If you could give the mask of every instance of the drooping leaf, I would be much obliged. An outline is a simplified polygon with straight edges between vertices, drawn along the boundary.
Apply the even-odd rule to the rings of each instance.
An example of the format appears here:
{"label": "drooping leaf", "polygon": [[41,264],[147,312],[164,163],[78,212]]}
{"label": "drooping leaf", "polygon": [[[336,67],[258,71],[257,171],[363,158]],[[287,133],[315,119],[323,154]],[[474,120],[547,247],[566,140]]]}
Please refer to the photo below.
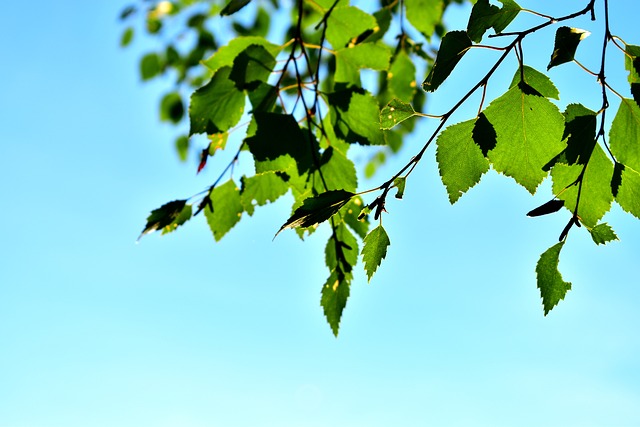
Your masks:
{"label": "drooping leaf", "polygon": [[388,88],[392,96],[404,102],[411,102],[415,95],[417,87],[416,80],[416,71],[414,63],[405,51],[400,51],[396,55],[391,64],[387,77]]}
{"label": "drooping leaf", "polygon": [[462,57],[473,44],[465,31],[450,31],[444,36],[434,64],[425,80],[422,84],[422,88],[426,91],[431,92],[435,91],[446,79],[451,73]]}
{"label": "drooping leaf", "polygon": [[370,232],[365,238],[362,253],[363,260],[368,279],[370,281],[373,275],[383,260],[386,256],[388,246],[390,245],[390,241],[386,232],[382,225],[379,225]]}
{"label": "drooping leaf", "polygon": [[234,60],[232,69],[229,76],[230,80],[234,81],[239,89],[252,91],[258,87],[260,83],[266,82],[271,74],[276,63],[275,58],[263,46],[257,45],[251,45],[237,55]]}
{"label": "drooping leaf", "polygon": [[220,69],[224,67],[229,67],[233,66],[235,58],[248,47],[252,45],[256,45],[261,46],[267,50],[273,57],[277,57],[282,47],[274,44],[262,37],[252,36],[246,37],[238,37],[230,41],[229,44],[217,50],[215,54],[202,63],[213,73],[215,73]]}
{"label": "drooping leaf", "polygon": [[180,122],[184,115],[184,105],[182,101],[181,95],[177,92],[170,92],[163,97],[160,104],[160,119],[164,121],[169,121],[175,124]]}
{"label": "drooping leaf", "polygon": [[378,104],[375,98],[367,92],[361,93],[349,89],[337,91],[328,96],[331,109],[331,118],[333,125],[334,131],[338,137],[349,143],[358,143],[364,145],[385,145],[385,139],[377,119],[380,113]]}
{"label": "drooping leaf", "polygon": [[511,177],[533,194],[540,183],[548,174],[542,169],[549,161],[563,149],[562,137],[564,124],[563,116],[558,110],[556,106],[544,97],[524,93],[520,87],[513,87],[503,95],[491,103],[483,113],[496,131],[496,146],[488,154],[489,159],[497,171]]}
{"label": "drooping leaf", "polygon": [[334,8],[327,21],[326,34],[326,38],[336,50],[345,47],[351,41],[368,30],[373,30],[376,26],[377,22],[373,16],[354,6],[348,6]]}
{"label": "drooping leaf", "polygon": [[451,204],[455,203],[465,192],[479,182],[483,174],[489,170],[489,161],[484,157],[480,148],[473,140],[473,132],[476,121],[470,120],[447,127],[438,137],[436,142],[437,146],[436,157],[442,181],[446,188]]}
{"label": "drooping leaf", "polygon": [[245,101],[245,94],[237,88],[235,83],[229,79],[231,68],[226,67],[219,70],[206,85],[195,91],[192,95],[189,109],[190,125],[190,135],[201,133],[213,134],[225,131],[237,124],[243,114]]}
{"label": "drooping leaf", "polygon": [[303,205],[296,209],[291,217],[287,220],[276,234],[276,236],[282,231],[287,228],[295,228],[299,227],[303,228],[310,227],[323,222],[327,220],[341,209],[355,194],[342,190],[331,190],[314,197],[308,198],[304,200]]}
{"label": "drooping leaf", "polygon": [[147,218],[147,222],[143,230],[138,238],[138,240],[144,235],[154,231],[163,229],[173,223],[181,214],[186,204],[186,200],[175,200],[162,205],[160,208],[153,210]]}
{"label": "drooping leaf", "polygon": [[560,210],[564,205],[564,201],[562,200],[553,199],[536,208],[527,213],[527,216],[531,217],[535,217],[549,214],[554,213]]}
{"label": "drooping leaf", "polygon": [[248,4],[252,0],[232,0],[227,3],[227,4],[222,10],[220,13],[221,16],[226,16],[234,14]]}
{"label": "drooping leaf", "polygon": [[619,240],[617,236],[611,227],[607,223],[603,223],[597,225],[589,230],[591,236],[594,242],[598,245],[605,244],[611,241]]}
{"label": "drooping leaf", "polygon": [[513,0],[500,0],[503,5],[502,8],[489,4],[489,0],[478,0],[473,7],[467,27],[467,32],[470,39],[477,43],[480,43],[484,34],[489,28],[493,28],[496,34],[501,33],[516,17],[522,8]]}
{"label": "drooping leaf", "polygon": [[397,191],[395,197],[399,199],[403,198],[406,185],[406,177],[398,177],[394,179],[393,184]]}
{"label": "drooping leaf", "polygon": [[[586,167],[582,181],[578,211],[578,215],[583,223],[589,227],[594,227],[610,208],[613,200],[613,196],[610,183],[613,175],[613,165],[600,146],[596,145]],[[579,185],[577,181],[585,166],[581,164],[568,165],[564,164],[556,164],[551,171],[553,182],[553,192],[561,199],[565,201],[565,206],[569,211],[574,212],[578,195]]]}
{"label": "drooping leaf", "polygon": [[553,52],[551,56],[551,59],[547,67],[547,71],[551,68],[574,60],[575,53],[580,42],[590,35],[590,32],[576,28],[572,28],[564,26],[558,28],[556,32]]}
{"label": "drooping leaf", "polygon": [[380,128],[386,130],[390,129],[402,122],[416,115],[416,113],[412,106],[398,99],[392,99],[380,112]]}
{"label": "drooping leaf", "polygon": [[240,221],[243,210],[243,207],[241,202],[240,191],[232,179],[222,185],[215,188],[210,195],[213,212],[208,205],[204,211],[209,226],[213,234],[215,240],[218,241]]}
{"label": "drooping leaf", "polygon": [[537,286],[540,290],[545,316],[566,296],[567,291],[571,289],[571,283],[563,280],[558,268],[560,252],[566,242],[562,241],[554,245],[542,254],[536,266],[537,282]]}
{"label": "drooping leaf", "polygon": [[337,271],[333,271],[322,289],[321,298],[321,304],[326,318],[335,336],[337,337],[342,314],[346,305],[350,292],[350,287],[352,279],[352,274]]}
{"label": "drooping leaf", "polygon": [[519,84],[524,77],[524,83],[545,97],[559,100],[559,91],[549,77],[531,67],[524,65],[522,71],[517,70],[510,85],[511,88]]}
{"label": "drooping leaf", "polygon": [[622,171],[621,176],[621,182],[615,199],[622,209],[640,219],[640,173],[626,166]]}
{"label": "drooping leaf", "polygon": [[242,186],[240,194],[240,198],[243,208],[249,215],[253,215],[256,206],[261,206],[275,201],[289,190],[289,186],[277,172],[266,172],[249,177],[241,177]]}
{"label": "drooping leaf", "polygon": [[336,71],[334,76],[335,82],[343,82],[358,85],[360,84],[360,69],[371,69],[380,71],[389,69],[391,56],[391,52],[388,46],[380,42],[376,43],[365,43],[345,48],[339,49],[335,52],[336,64]]}
{"label": "drooping leaf", "polygon": [[406,16],[411,25],[428,38],[433,34],[437,24],[440,23],[444,9],[442,0],[403,0],[406,8]]}
{"label": "drooping leaf", "polygon": [[189,145],[190,145],[189,141],[189,137],[185,135],[181,135],[176,138],[175,143],[175,147],[179,157],[181,161],[186,161],[188,154]]}
{"label": "drooping leaf", "polygon": [[630,99],[624,98],[621,102],[610,129],[610,148],[617,161],[637,171],[640,171],[640,106]]}

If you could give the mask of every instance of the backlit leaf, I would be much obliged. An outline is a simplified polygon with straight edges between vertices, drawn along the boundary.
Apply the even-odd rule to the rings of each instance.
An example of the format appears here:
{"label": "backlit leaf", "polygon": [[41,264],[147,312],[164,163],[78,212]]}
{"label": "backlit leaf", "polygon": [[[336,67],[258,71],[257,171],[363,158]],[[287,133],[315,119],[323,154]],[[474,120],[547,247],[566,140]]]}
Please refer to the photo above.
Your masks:
{"label": "backlit leaf", "polygon": [[390,245],[390,241],[386,232],[382,225],[379,225],[370,232],[365,238],[362,253],[363,260],[368,279],[370,281],[373,275],[383,260],[386,256],[388,246]]}
{"label": "backlit leaf", "polygon": [[277,172],[266,172],[249,177],[241,177],[242,186],[240,194],[240,198],[243,208],[249,215],[253,215],[256,206],[261,206],[275,201],[289,190],[289,186]]}
{"label": "backlit leaf", "polygon": [[256,45],[261,46],[267,50],[273,57],[277,57],[282,47],[268,41],[262,37],[252,36],[248,36],[246,37],[238,37],[230,41],[229,44],[217,50],[215,54],[202,63],[213,73],[217,72],[221,68],[228,66],[232,66],[236,57],[248,47],[252,45]]}
{"label": "backlit leaf", "polygon": [[548,70],[553,67],[564,63],[573,61],[579,43],[591,34],[587,31],[576,28],[572,28],[564,26],[558,28],[556,32],[554,46],[554,50],[551,56],[551,59],[546,69]]}
{"label": "backlit leaf", "polygon": [[615,199],[622,209],[640,219],[640,173],[626,166],[622,171],[621,178],[621,182]]}
{"label": "backlit leaf", "polygon": [[321,298],[321,304],[326,318],[335,336],[337,337],[341,318],[343,312],[350,294],[350,287],[352,279],[352,274],[333,271],[324,285],[322,289]]}
{"label": "backlit leaf", "polygon": [[120,44],[121,47],[125,47],[129,45],[133,39],[134,33],[134,29],[131,27],[127,27],[129,28],[126,28],[122,35],[121,39]]}
{"label": "backlit leaf", "polygon": [[624,98],[621,102],[610,129],[610,148],[617,161],[637,171],[640,171],[640,107],[632,99]]}
{"label": "backlit leaf", "polygon": [[511,88],[517,85],[522,81],[522,77],[524,77],[524,83],[546,98],[559,99],[559,91],[549,77],[529,66],[523,66],[523,71],[517,70],[511,83],[510,88]]}
{"label": "backlit leaf", "polygon": [[190,123],[190,135],[201,133],[213,134],[225,131],[237,124],[243,114],[245,101],[245,94],[237,88],[235,83],[228,78],[232,68],[226,67],[219,70],[206,85],[195,91],[192,95],[189,109]]}
{"label": "backlit leaf", "polygon": [[308,198],[304,200],[303,205],[296,209],[291,217],[285,223],[276,234],[276,236],[282,231],[287,228],[295,228],[299,227],[303,228],[310,227],[323,222],[327,220],[341,209],[355,194],[342,190],[331,190],[314,197]]}
{"label": "backlit leaf", "polygon": [[328,268],[332,271],[338,269],[346,273],[351,272],[357,263],[359,254],[358,243],[355,237],[344,224],[340,224],[335,227],[334,232],[328,241],[325,248],[325,261]]}
{"label": "backlit leaf", "polygon": [[208,205],[204,211],[209,226],[216,241],[221,240],[224,235],[240,221],[243,210],[244,210],[241,202],[240,191],[232,179],[222,185],[215,188],[211,194],[211,204],[213,207],[213,212]]}
{"label": "backlit leaf", "polygon": [[380,113],[378,104],[375,98],[369,93],[361,93],[351,90],[343,90],[329,94],[329,101],[332,108],[331,112],[334,129],[337,136],[347,142],[352,143],[358,143],[364,145],[385,145],[385,140],[384,135],[379,125],[378,118]]}
{"label": "backlit leaf", "polygon": [[325,183],[328,190],[343,190],[355,192],[357,185],[357,177],[354,163],[349,159],[339,150],[329,146],[323,153],[320,159],[320,167],[324,180],[321,184],[324,189]]}
{"label": "backlit leaf", "polygon": [[436,157],[442,181],[446,188],[451,204],[455,203],[465,192],[479,182],[483,174],[489,170],[489,161],[484,157],[480,148],[473,140],[473,132],[476,121],[470,120],[447,127],[438,137],[436,142],[437,146]]}
{"label": "backlit leaf", "polygon": [[392,96],[404,102],[411,102],[415,95],[417,87],[416,80],[416,70],[413,62],[405,51],[399,51],[395,57],[387,74],[387,81],[389,90]]}
{"label": "backlit leaf", "polygon": [[558,268],[560,252],[566,242],[562,241],[553,246],[542,254],[536,266],[537,282],[537,286],[540,290],[545,316],[566,296],[567,291],[571,289],[571,283],[563,280]]}
{"label": "backlit leaf", "polygon": [[263,46],[257,45],[251,45],[235,57],[232,69],[229,76],[230,80],[234,81],[239,89],[255,90],[261,82],[266,82],[271,74],[276,63],[275,59]]}
{"label": "backlit leaf", "polygon": [[418,30],[428,38],[433,34],[436,26],[441,20],[444,8],[442,0],[403,0],[406,8],[406,16],[411,25]]}
{"label": "backlit leaf", "polygon": [[179,217],[186,205],[186,200],[175,200],[162,205],[160,208],[153,210],[147,218],[147,222],[143,230],[138,238],[138,240],[145,234],[165,228],[171,224]]}
{"label": "backlit leaf", "polygon": [[392,99],[380,112],[380,128],[387,130],[392,128],[398,124],[417,114],[411,105],[398,99]]}
{"label": "backlit leaf", "polygon": [[519,87],[512,87],[509,91],[491,103],[483,113],[496,131],[496,146],[488,152],[489,159],[497,171],[513,178],[533,194],[540,183],[548,175],[542,168],[565,147],[562,141],[564,118],[555,105],[543,97],[524,93]]}
{"label": "backlit leaf", "polygon": [[594,242],[599,245],[608,243],[609,241],[619,240],[617,236],[611,227],[607,223],[603,223],[597,225],[589,230],[591,236]]}
{"label": "backlit leaf", "polygon": [[344,221],[360,238],[364,238],[368,232],[369,226],[368,218],[365,215],[362,219],[360,217],[364,204],[360,196],[355,196],[341,209],[340,213]]}
{"label": "backlit leaf", "polygon": [[345,47],[350,41],[368,30],[373,30],[377,23],[375,18],[357,7],[351,6],[334,8],[328,19],[327,23],[326,38],[336,50]]}
{"label": "backlit leaf", "polygon": [[435,91],[446,79],[451,73],[462,57],[473,44],[465,31],[452,31],[445,34],[442,40],[440,48],[437,55],[436,60],[427,77],[422,84],[422,88],[426,91],[431,92]]}
{"label": "backlit leaf", "polygon": [[147,80],[151,79],[160,74],[162,66],[160,58],[158,54],[154,53],[148,53],[141,58],[140,65],[140,73],[142,80]]}
{"label": "backlit leaf", "polygon": [[360,85],[360,75],[359,71],[362,69],[385,70],[389,68],[391,53],[389,47],[382,43],[365,43],[354,46],[340,49],[335,52],[336,64],[336,71],[334,76],[335,82],[343,82]]}

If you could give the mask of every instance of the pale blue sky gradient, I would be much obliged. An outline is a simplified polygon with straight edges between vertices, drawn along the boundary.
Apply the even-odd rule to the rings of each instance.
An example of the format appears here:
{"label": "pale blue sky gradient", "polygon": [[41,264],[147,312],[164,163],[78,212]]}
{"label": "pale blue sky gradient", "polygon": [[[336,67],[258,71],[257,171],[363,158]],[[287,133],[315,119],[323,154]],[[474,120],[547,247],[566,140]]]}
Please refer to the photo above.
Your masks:
{"label": "pale blue sky gradient", "polygon": [[[574,288],[550,315],[544,318],[533,271],[539,255],[556,242],[569,214],[530,219],[524,213],[551,198],[548,181],[534,197],[494,171],[452,207],[438,176],[432,150],[409,180],[404,201],[390,201],[384,223],[392,243],[387,258],[370,285],[360,270],[354,282],[338,340],[332,335],[319,306],[320,288],[327,275],[323,260],[326,229],[304,242],[288,231],[271,240],[290,212],[286,201],[262,208],[251,218],[245,218],[221,243],[215,243],[203,217],[194,219],[174,235],[146,237],[134,244],[149,211],[169,200],[187,197],[207,187],[225,160],[207,166],[205,173],[195,177],[195,162],[179,163],[172,147],[175,130],[157,120],[157,104],[171,82],[140,83],[137,59],[154,45],[138,38],[128,51],[118,47],[122,27],[116,19],[125,2],[38,1],[4,3],[0,16],[3,57],[0,69],[0,169],[3,206],[0,215],[0,427],[289,427],[483,426],[640,427],[640,288],[639,283],[640,223],[615,206],[606,218],[622,241],[596,248],[584,229],[573,229],[561,256],[560,270]],[[561,91],[561,108],[575,95],[593,109],[599,109],[599,86],[570,63],[551,72]],[[616,34],[640,45],[636,19],[640,10],[634,1],[616,1],[611,5]],[[458,80],[443,86],[443,96],[429,99],[428,112],[440,113],[467,87]],[[552,34],[526,49],[526,63],[543,70],[550,54]],[[557,13],[581,7],[586,1],[525,2],[521,5]],[[400,159],[381,171],[381,178],[396,170],[424,141],[420,136],[408,141]],[[504,90],[515,70],[514,61],[491,84],[495,95]],[[472,52],[460,65],[460,75],[482,66],[482,52]],[[612,84],[627,91],[623,74],[612,62]],[[600,49],[601,37],[595,32],[580,49]],[[451,15],[451,28],[463,27],[467,17]],[[460,115],[460,121],[475,113],[473,107]],[[361,180],[362,189],[378,184]],[[424,122],[425,133],[434,123]]]}

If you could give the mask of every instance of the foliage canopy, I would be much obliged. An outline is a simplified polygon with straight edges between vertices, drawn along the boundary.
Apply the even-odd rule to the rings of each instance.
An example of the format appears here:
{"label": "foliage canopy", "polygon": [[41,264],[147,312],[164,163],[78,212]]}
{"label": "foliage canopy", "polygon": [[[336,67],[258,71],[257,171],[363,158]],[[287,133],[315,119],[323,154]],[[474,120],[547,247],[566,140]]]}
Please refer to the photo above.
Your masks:
{"label": "foliage canopy", "polygon": [[[176,86],[160,102],[160,119],[179,125],[189,120],[188,133],[177,138],[176,147],[182,159],[200,143],[198,173],[206,167],[207,159],[223,150],[236,154],[205,191],[185,199],[171,201],[152,211],[141,234],[159,230],[166,234],[203,212],[216,241],[222,239],[245,215],[252,216],[255,209],[290,193],[293,197],[292,213],[277,233],[292,228],[303,239],[324,223],[331,230],[324,255],[329,277],[322,286],[321,304],[332,331],[337,334],[358,260],[361,256],[367,277],[370,281],[388,252],[390,241],[382,221],[389,192],[402,199],[408,179],[433,142],[440,176],[453,205],[492,168],[515,181],[533,195],[544,179],[551,176],[553,193],[549,201],[527,213],[532,217],[565,211],[569,219],[557,242],[542,254],[535,269],[545,315],[563,299],[571,286],[558,271],[559,256],[573,227],[584,227],[598,246],[618,238],[612,228],[601,220],[613,203],[640,219],[640,46],[631,45],[613,33],[606,0],[585,0],[582,8],[564,16],[552,16],[522,7],[513,0],[476,0],[473,4],[466,29],[446,30],[441,19],[453,0],[385,0],[367,3],[371,10],[353,6],[346,0],[297,0],[285,8],[278,1],[242,0],[220,1],[179,0],[146,2],[126,8],[121,17],[127,24],[120,43],[125,47],[132,41],[136,27],[131,17],[142,15],[146,32],[162,40],[162,50],[141,57],[140,74],[144,81],[169,73],[176,77]],[[524,63],[523,40],[543,31],[555,31],[554,46],[548,46],[550,58],[546,71],[569,63],[594,76],[602,94],[591,108],[571,102],[563,112],[555,105],[561,94],[547,74]],[[373,189],[358,189],[356,166],[349,156],[352,145],[368,146],[375,154],[364,170],[369,177],[388,156],[399,151],[404,136],[413,131],[415,117],[435,119],[439,124],[402,168]],[[449,110],[439,115],[422,113],[427,92],[436,92],[471,49],[489,49],[501,52],[486,74],[458,77],[470,88]],[[575,59],[581,42],[590,32],[570,26],[572,21],[585,15],[604,29],[599,70],[589,70]],[[488,85],[501,85],[491,78],[510,56],[517,58],[518,67],[506,92],[492,100],[485,99]],[[449,118],[475,94],[482,94],[476,115],[456,124]],[[614,88],[606,81],[609,68],[623,66],[628,74],[628,88]],[[253,158],[254,173],[235,178],[231,173],[242,152]],[[532,14],[540,21],[534,26],[510,30],[522,14]],[[285,26],[271,17],[283,7],[292,14]],[[246,134],[239,145],[227,145],[229,134],[240,129]],[[609,129],[605,118],[611,113],[610,96],[621,100]],[[618,51],[619,62],[609,63],[607,51]],[[420,85],[416,73],[427,70]],[[596,16],[596,5],[602,6],[603,16]]]}

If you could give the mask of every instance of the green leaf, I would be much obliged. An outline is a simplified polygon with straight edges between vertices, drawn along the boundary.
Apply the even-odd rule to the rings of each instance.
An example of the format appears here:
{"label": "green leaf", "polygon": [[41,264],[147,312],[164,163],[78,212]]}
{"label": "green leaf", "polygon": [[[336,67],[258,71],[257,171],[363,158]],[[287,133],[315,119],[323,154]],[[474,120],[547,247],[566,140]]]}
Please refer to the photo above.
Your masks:
{"label": "green leaf", "polygon": [[416,69],[408,54],[404,51],[399,51],[393,60],[387,76],[387,83],[391,96],[405,102],[411,102],[415,95],[417,86],[416,79]]}
{"label": "green leaf", "polygon": [[536,266],[537,282],[537,286],[540,290],[543,303],[545,317],[566,295],[567,291],[571,289],[571,283],[563,280],[558,268],[560,252],[566,242],[562,241],[553,246],[542,254]]}
{"label": "green leaf", "polygon": [[555,37],[554,50],[551,56],[551,59],[547,67],[547,70],[555,66],[565,63],[573,61],[579,43],[584,39],[590,35],[590,32],[576,28],[572,28],[564,26],[557,29]]}
{"label": "green leaf", "polygon": [[340,213],[344,221],[360,238],[364,238],[368,232],[369,226],[368,218],[366,216],[361,219],[359,217],[364,205],[361,196],[355,196],[341,209]]}
{"label": "green leaf", "polygon": [[455,203],[464,193],[479,182],[483,174],[489,170],[489,162],[483,155],[481,149],[473,140],[473,132],[476,121],[470,120],[447,127],[438,137],[436,142],[437,146],[436,157],[442,181],[446,188],[451,204]]}
{"label": "green leaf", "polygon": [[470,39],[477,43],[480,43],[484,34],[489,28],[493,28],[496,34],[501,33],[516,17],[521,9],[519,5],[512,0],[501,0],[502,8],[489,4],[489,0],[478,0],[473,7],[467,27],[467,32]]}
{"label": "green leaf", "polygon": [[156,53],[148,53],[141,58],[140,65],[140,75],[143,80],[149,80],[160,74],[162,70],[162,66],[160,56]]}
{"label": "green leaf", "polygon": [[[614,167],[600,146],[596,145],[586,167],[583,178],[578,211],[579,219],[588,227],[594,227],[610,208],[613,198],[611,183]],[[574,212],[578,195],[579,186],[576,182],[585,166],[581,164],[570,165],[562,164],[556,164],[551,171],[553,182],[553,191],[558,198],[565,201],[565,206],[569,211]]]}
{"label": "green leaf", "polygon": [[436,27],[441,21],[444,9],[442,0],[403,0],[406,7],[406,16],[411,25],[423,34],[428,38],[433,34]]}
{"label": "green leaf", "polygon": [[398,177],[393,180],[393,185],[397,190],[395,197],[399,199],[403,198],[406,185],[406,177]]}
{"label": "green leaf", "polygon": [[225,131],[237,124],[243,114],[245,101],[245,94],[237,88],[235,83],[229,79],[231,68],[226,67],[219,70],[206,85],[192,93],[189,111],[190,121],[190,135],[201,133],[213,134]]}
{"label": "green leaf", "polygon": [[549,77],[529,66],[523,66],[522,74],[519,69],[515,74],[510,86],[511,88],[521,83],[523,75],[524,77],[524,83],[544,97],[550,98],[558,100],[559,98],[559,91],[549,78]]}
{"label": "green leaf", "polygon": [[628,167],[623,168],[621,178],[621,182],[615,199],[622,209],[640,219],[640,173]]}
{"label": "green leaf", "polygon": [[276,63],[275,59],[263,46],[257,45],[251,45],[236,56],[229,78],[234,81],[239,89],[246,90],[253,90],[257,88],[261,82],[266,82],[271,74]]}
{"label": "green leaf", "polygon": [[168,233],[172,232],[180,226],[192,218],[192,205],[186,204],[175,219],[171,223],[166,226],[162,228],[162,235],[168,234]]}
{"label": "green leaf", "polygon": [[444,36],[434,64],[425,80],[422,84],[422,88],[426,91],[431,92],[435,91],[446,79],[451,73],[462,57],[473,44],[465,31],[451,31]]}
{"label": "green leaf", "polygon": [[329,146],[323,153],[320,160],[320,170],[325,181],[320,183],[322,189],[326,184],[327,190],[343,190],[355,192],[357,185],[357,177],[354,163],[349,159],[339,150]]}
{"label": "green leaf", "polygon": [[564,148],[562,141],[564,120],[562,115],[554,104],[543,97],[524,93],[519,87],[513,87],[498,99],[494,100],[484,112],[486,117],[496,131],[496,146],[488,152],[489,159],[497,171],[511,177],[533,194],[538,186],[547,175],[543,168],[548,162]]}
{"label": "green leaf", "polygon": [[321,304],[326,318],[336,338],[339,330],[340,321],[350,293],[350,288],[352,277],[351,273],[342,273],[337,271],[333,271],[322,289],[321,298]]}
{"label": "green leaf", "polygon": [[147,222],[143,230],[138,238],[138,240],[144,235],[157,230],[163,229],[176,221],[176,219],[180,217],[186,204],[186,200],[175,200],[162,205],[160,208],[153,210],[147,218]]}
{"label": "green leaf", "polygon": [[610,133],[610,148],[617,161],[637,171],[640,171],[640,107],[632,100],[627,98],[623,98],[611,126]]}
{"label": "green leaf", "polygon": [[215,73],[220,69],[227,66],[231,67],[233,64],[236,57],[251,45],[256,45],[261,46],[267,50],[273,57],[277,57],[282,47],[271,43],[262,37],[252,36],[240,37],[234,39],[227,45],[217,50],[215,54],[202,63],[213,73]]}
{"label": "green leaf", "polygon": [[375,98],[369,93],[359,93],[352,90],[343,90],[329,94],[328,98],[331,109],[332,121],[336,135],[345,141],[351,143],[358,143],[364,145],[385,145],[385,139],[377,119],[380,113],[378,104]]}
{"label": "green leaf", "polygon": [[373,275],[383,260],[386,256],[388,246],[390,245],[390,241],[386,232],[382,225],[377,225],[365,238],[362,252],[363,260],[368,279],[370,281]]}
{"label": "green leaf", "polygon": [[392,99],[380,112],[380,128],[387,130],[392,128],[398,124],[416,115],[416,113],[412,106],[398,99]]}
{"label": "green leaf", "polygon": [[355,194],[342,190],[331,190],[314,197],[305,199],[302,206],[295,210],[293,214],[285,223],[276,234],[276,236],[286,228],[295,228],[299,227],[304,228],[314,226],[327,220],[340,210]]}
{"label": "green leaf", "polygon": [[325,250],[325,262],[330,271],[334,271],[337,269],[349,274],[357,263],[359,253],[357,240],[344,224],[340,224],[335,227],[334,232],[328,240]]}
{"label": "green leaf", "polygon": [[391,56],[391,52],[388,46],[382,43],[363,43],[356,46],[339,49],[335,52],[336,64],[336,71],[334,76],[335,82],[343,82],[360,85],[360,69],[387,70],[389,67]]}
{"label": "green leaf", "polygon": [[244,210],[241,202],[240,191],[233,180],[229,180],[224,184],[215,188],[210,195],[213,212],[208,205],[204,211],[207,221],[216,241],[220,241],[224,235],[240,221],[243,210]]}
{"label": "green leaf", "polygon": [[625,68],[629,73],[628,79],[629,83],[640,83],[640,46],[630,45],[625,45]]}
{"label": "green leaf", "polygon": [[275,201],[289,190],[289,186],[277,172],[267,172],[258,174],[251,177],[241,177],[242,186],[240,194],[240,198],[243,208],[249,215],[253,215],[256,206],[261,206]]}
{"label": "green leaf", "polygon": [[134,33],[134,29],[135,28],[129,27],[127,28],[126,28],[122,35],[120,42],[120,47],[125,47],[129,45],[133,39]]}
{"label": "green leaf", "polygon": [[163,97],[160,104],[160,119],[163,121],[169,121],[175,124],[180,122],[184,115],[184,105],[182,101],[181,95],[177,92],[170,92]]}
{"label": "green leaf", "polygon": [[232,0],[227,3],[227,4],[222,10],[220,13],[221,16],[226,16],[234,14],[248,4],[252,0]]}
{"label": "green leaf", "polygon": [[245,139],[251,153],[253,154],[257,173],[272,171],[286,172],[290,175],[302,175],[310,169],[313,163],[313,154],[307,133],[303,132],[293,116],[283,114],[255,112],[253,119],[257,129],[254,134]]}
{"label": "green leaf", "polygon": [[327,21],[326,34],[326,38],[336,50],[344,47],[351,41],[368,30],[373,30],[377,24],[376,20],[373,16],[354,6],[334,8]]}
{"label": "green leaf", "polygon": [[590,233],[593,240],[597,245],[604,244],[615,240],[619,240],[617,236],[611,227],[607,223],[603,223],[597,225],[589,230]]}
{"label": "green leaf", "polygon": [[186,161],[188,154],[189,145],[190,145],[189,141],[189,137],[185,135],[180,135],[182,136],[177,137],[175,141],[175,147],[179,157],[181,161]]}

